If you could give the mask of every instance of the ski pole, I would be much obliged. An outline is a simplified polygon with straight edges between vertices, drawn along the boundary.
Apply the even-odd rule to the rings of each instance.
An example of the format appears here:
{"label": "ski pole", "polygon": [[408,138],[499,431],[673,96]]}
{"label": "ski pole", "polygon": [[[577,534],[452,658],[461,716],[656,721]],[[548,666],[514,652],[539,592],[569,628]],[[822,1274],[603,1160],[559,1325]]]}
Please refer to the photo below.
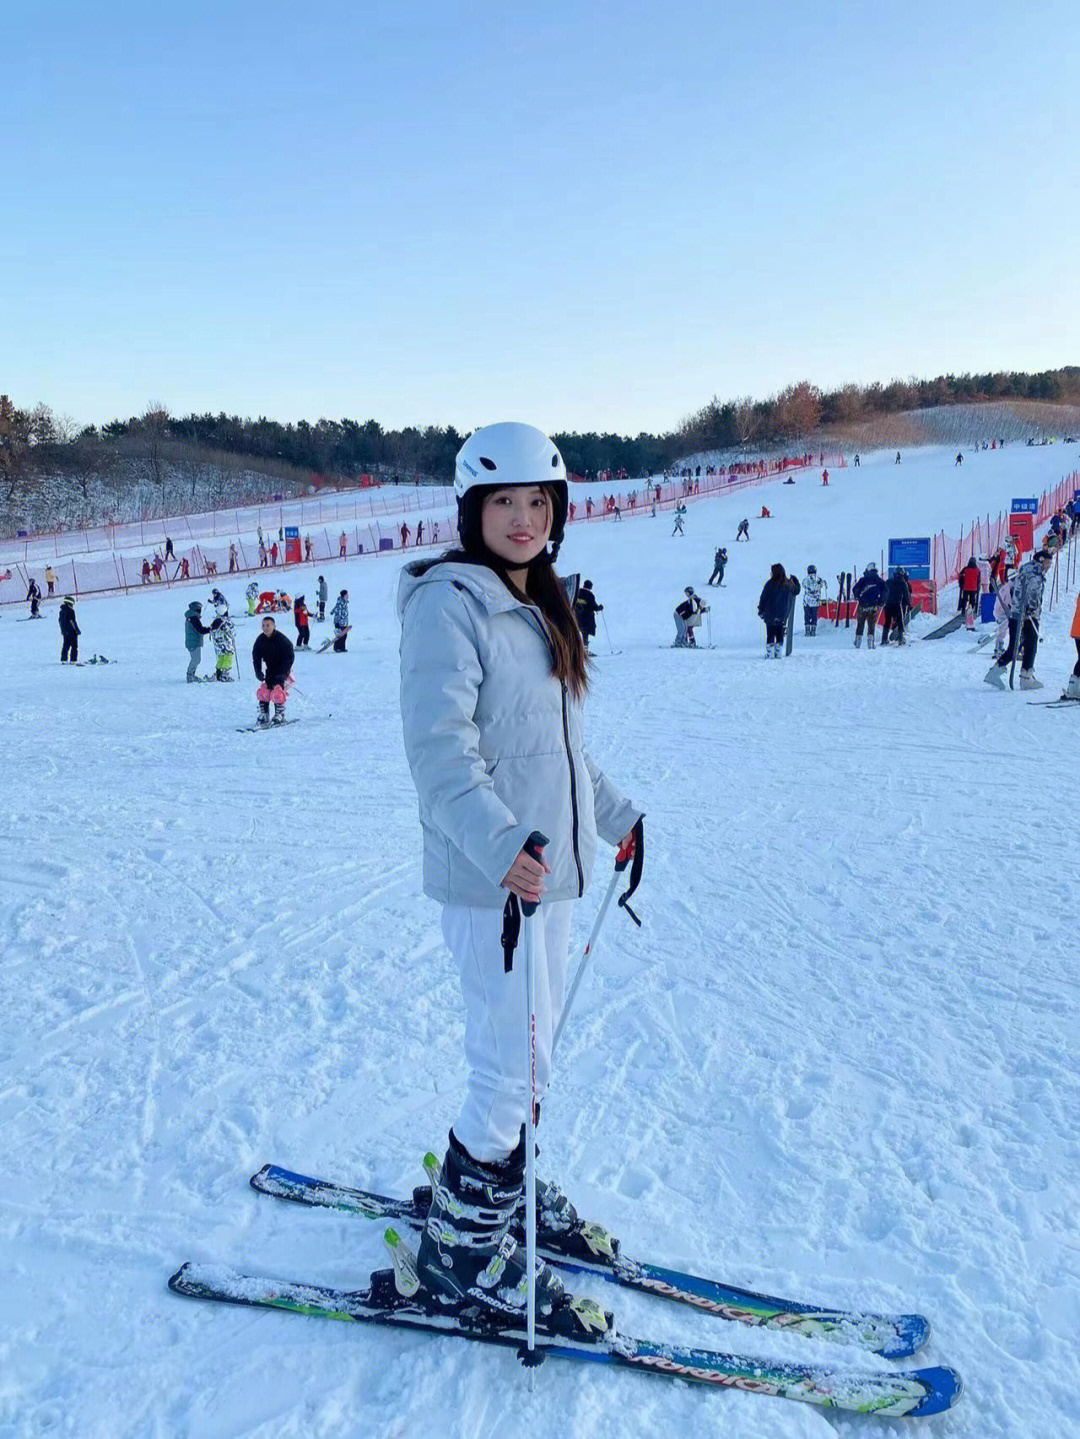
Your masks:
{"label": "ski pole", "polygon": [[[530,1392],[533,1387],[535,1366],[543,1357],[537,1358],[535,1350],[536,1284],[536,1185],[535,1162],[536,1077],[536,1024],[534,986],[534,967],[533,918],[539,906],[539,902],[521,900],[525,981],[525,1003],[528,1071],[528,1102],[526,1124],[526,1225],[527,1305],[527,1334],[526,1353],[520,1357],[530,1369]],[[542,852],[548,841],[540,831],[532,831],[523,847],[524,851],[537,861],[542,861]]]}
{"label": "ski pole", "polygon": [[611,654],[615,654],[616,653],[610,638],[610,635],[605,616],[601,608],[601,617],[604,625],[605,635]]}
{"label": "ski pole", "polygon": [[629,861],[629,856],[621,859],[621,853],[616,859],[614,871],[583,952],[563,1008],[561,1016],[553,1036],[551,1049],[553,1056],[586,969],[595,949],[606,914],[622,873]]}
{"label": "ski pole", "polygon": [[713,646],[711,615],[711,607],[706,611],[707,621],[708,645],[711,650]]}

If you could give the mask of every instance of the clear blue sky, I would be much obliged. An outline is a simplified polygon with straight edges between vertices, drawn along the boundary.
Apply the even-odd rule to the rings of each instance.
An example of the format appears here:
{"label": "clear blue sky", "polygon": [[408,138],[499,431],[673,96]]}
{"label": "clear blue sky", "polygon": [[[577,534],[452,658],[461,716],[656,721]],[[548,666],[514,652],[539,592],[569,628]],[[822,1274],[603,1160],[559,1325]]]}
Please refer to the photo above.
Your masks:
{"label": "clear blue sky", "polygon": [[1073,1],[958,3],[946,0],[630,3],[280,3],[276,0],[163,0],[159,5],[39,1],[8,6],[0,36],[0,129],[4,204],[0,210],[0,390],[87,423],[140,412],[155,399],[171,409],[459,426],[522,417],[551,429],[665,430],[713,396],[767,395],[800,378],[831,384],[972,369],[1039,369],[1080,362],[1080,7]]}

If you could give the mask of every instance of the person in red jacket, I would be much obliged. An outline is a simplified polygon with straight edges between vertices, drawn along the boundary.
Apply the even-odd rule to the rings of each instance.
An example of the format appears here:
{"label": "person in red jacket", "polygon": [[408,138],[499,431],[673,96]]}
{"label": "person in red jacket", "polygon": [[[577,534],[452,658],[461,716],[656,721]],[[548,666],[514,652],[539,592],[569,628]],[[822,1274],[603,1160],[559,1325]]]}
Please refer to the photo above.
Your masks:
{"label": "person in red jacket", "polygon": [[978,609],[981,586],[981,576],[978,564],[974,556],[971,556],[959,575],[959,600],[958,607],[963,616],[967,628],[974,628]]}
{"label": "person in red jacket", "polygon": [[310,616],[306,605],[304,596],[298,596],[293,607],[294,618],[297,628],[297,634],[296,649],[309,648],[310,640],[309,626],[310,622]]}

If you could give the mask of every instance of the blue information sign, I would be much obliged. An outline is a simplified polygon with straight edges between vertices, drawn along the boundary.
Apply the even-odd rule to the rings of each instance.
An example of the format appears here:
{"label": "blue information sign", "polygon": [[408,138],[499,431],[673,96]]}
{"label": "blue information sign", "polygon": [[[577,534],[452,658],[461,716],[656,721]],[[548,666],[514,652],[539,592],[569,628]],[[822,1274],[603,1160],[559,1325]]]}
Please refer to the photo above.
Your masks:
{"label": "blue information sign", "polygon": [[1073,498],[1074,504],[1080,504],[1080,489],[1074,490]]}
{"label": "blue information sign", "polygon": [[1039,506],[1038,498],[1013,498],[1011,502],[1011,513],[1015,514],[1020,513],[1024,513],[1037,514]]}
{"label": "blue information sign", "polygon": [[299,540],[299,528],[295,526],[285,527],[285,536],[286,540],[290,539],[295,540]]}
{"label": "blue information sign", "polygon": [[889,568],[890,574],[898,567],[904,567],[912,580],[930,580],[931,538],[925,538],[907,538],[889,539]]}

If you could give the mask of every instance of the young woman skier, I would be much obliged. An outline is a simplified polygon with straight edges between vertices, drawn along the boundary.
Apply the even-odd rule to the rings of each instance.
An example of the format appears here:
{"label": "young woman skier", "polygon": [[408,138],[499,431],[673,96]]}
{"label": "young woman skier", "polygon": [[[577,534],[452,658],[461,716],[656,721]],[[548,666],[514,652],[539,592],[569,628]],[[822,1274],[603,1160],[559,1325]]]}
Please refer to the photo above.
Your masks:
{"label": "young woman skier", "polygon": [[[424,838],[424,893],[442,904],[442,932],[459,970],[465,1009],[466,1095],[452,1129],[419,1249],[418,1274],[433,1305],[479,1307],[496,1322],[517,1326],[525,1320],[528,1288],[522,1229],[526,1120],[530,1093],[523,962],[513,960],[521,903],[543,901],[533,920],[537,1106],[549,1080],[552,1040],[564,1003],[571,920],[591,876],[598,834],[614,846],[643,849],[642,813],[599,771],[584,748],[582,719],[590,665],[565,590],[553,567],[566,524],[568,497],[564,460],[548,437],[531,426],[509,422],[476,430],[456,455],[459,549],[405,567],[399,589],[402,718],[406,753],[418,795]],[[595,1326],[595,1307],[572,1299],[553,1272],[538,1260],[535,1275],[537,1329],[584,1338]],[[572,1254],[602,1230],[584,1225],[557,1185],[537,1182],[537,1244]],[[526,852],[526,841],[536,829],[549,839],[539,861]]]}

